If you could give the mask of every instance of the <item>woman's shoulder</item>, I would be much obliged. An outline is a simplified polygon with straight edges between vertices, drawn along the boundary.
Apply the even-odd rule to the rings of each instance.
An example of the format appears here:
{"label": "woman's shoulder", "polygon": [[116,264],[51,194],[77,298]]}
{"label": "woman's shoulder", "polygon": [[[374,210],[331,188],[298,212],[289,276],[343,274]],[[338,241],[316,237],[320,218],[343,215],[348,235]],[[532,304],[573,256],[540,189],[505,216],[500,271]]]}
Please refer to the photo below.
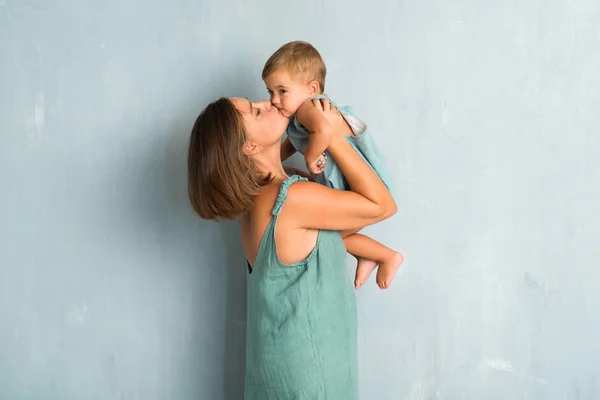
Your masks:
{"label": "woman's shoulder", "polygon": [[293,191],[295,194],[299,190],[301,193],[307,189],[303,188],[306,184],[310,185],[313,183],[308,181],[308,178],[295,174],[289,176],[278,182],[274,183],[272,191],[273,190],[275,199],[272,211],[272,215],[278,215],[287,199],[288,199],[293,187]]}
{"label": "woman's shoulder", "polygon": [[310,196],[319,193],[319,189],[324,189],[323,185],[310,181],[307,177],[296,174],[293,174],[287,177],[271,181],[263,187],[259,195],[255,198],[253,207],[250,211],[252,215],[256,216],[275,215],[279,214],[284,204],[293,203],[300,205]]}
{"label": "woman's shoulder", "polygon": [[307,178],[295,175],[297,177],[287,183],[284,188],[282,184],[282,189],[279,195],[279,198],[283,197],[291,203],[295,204],[299,207],[308,202],[312,202],[316,198],[320,198],[326,191],[329,196],[334,193],[330,193],[331,189],[319,183],[312,181]]}

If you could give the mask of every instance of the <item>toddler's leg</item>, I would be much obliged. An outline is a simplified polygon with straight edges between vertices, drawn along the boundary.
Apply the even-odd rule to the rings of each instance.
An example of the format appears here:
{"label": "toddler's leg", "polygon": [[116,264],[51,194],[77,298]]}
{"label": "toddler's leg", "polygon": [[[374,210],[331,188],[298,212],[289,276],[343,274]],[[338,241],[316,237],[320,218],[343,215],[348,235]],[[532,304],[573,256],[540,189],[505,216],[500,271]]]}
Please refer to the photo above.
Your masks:
{"label": "toddler's leg", "polygon": [[389,255],[386,257],[379,260],[379,266],[376,277],[376,281],[378,285],[381,289],[386,289],[390,287],[391,283],[394,278],[397,271],[402,264],[404,260],[404,256],[399,252],[394,251],[381,244],[377,244],[389,250]]}
{"label": "toddler's leg", "polygon": [[387,289],[390,285],[397,271],[404,259],[402,254],[393,250],[369,237],[361,234],[356,234],[355,231],[349,232],[350,231],[342,232],[347,251],[356,257],[358,261],[355,280],[355,288],[358,289],[368,278],[376,266],[379,264],[377,276],[377,284],[382,289]]}
{"label": "toddler's leg", "polygon": [[357,267],[355,275],[355,289],[359,289],[368,279],[372,272],[377,266],[378,262],[371,258],[361,256],[357,253],[365,254],[359,250],[366,247],[360,243],[363,239],[369,239],[368,237],[354,233],[344,238],[344,242],[349,253],[356,257],[357,261]]}

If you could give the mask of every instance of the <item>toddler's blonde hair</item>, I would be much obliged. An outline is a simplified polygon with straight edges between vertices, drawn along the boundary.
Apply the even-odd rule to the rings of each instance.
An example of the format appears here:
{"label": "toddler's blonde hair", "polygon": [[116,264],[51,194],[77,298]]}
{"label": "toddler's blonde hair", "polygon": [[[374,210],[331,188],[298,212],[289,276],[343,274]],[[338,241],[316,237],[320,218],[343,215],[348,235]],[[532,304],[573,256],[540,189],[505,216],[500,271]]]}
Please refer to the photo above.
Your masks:
{"label": "toddler's blonde hair", "polygon": [[262,72],[262,79],[266,78],[274,72],[282,70],[288,72],[293,80],[301,79],[305,83],[315,80],[320,84],[320,93],[323,93],[325,87],[326,67],[324,62],[319,53],[310,43],[303,41],[292,41],[281,46],[266,62]]}

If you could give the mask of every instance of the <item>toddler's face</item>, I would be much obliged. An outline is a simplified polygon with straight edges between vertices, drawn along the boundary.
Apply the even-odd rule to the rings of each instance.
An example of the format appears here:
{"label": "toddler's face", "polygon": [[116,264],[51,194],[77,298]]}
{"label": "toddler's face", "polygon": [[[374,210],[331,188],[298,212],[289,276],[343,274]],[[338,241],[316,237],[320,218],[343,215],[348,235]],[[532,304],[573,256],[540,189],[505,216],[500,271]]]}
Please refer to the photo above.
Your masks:
{"label": "toddler's face", "polygon": [[264,79],[272,104],[280,111],[282,115],[289,118],[294,115],[302,103],[315,94],[311,86],[303,83],[297,80],[292,80],[290,74],[285,71],[276,71]]}

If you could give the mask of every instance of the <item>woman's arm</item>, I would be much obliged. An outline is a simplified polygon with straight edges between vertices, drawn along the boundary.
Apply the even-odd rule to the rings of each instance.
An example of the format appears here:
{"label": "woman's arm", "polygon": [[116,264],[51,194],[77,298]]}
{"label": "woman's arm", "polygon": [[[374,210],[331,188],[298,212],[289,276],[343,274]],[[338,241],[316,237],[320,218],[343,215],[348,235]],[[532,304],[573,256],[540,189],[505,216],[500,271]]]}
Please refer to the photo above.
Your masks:
{"label": "woman's arm", "polygon": [[[332,189],[316,183],[308,182],[298,182],[290,186],[287,200],[282,211],[289,212],[290,217],[295,219],[295,225],[302,228],[338,230],[355,229],[370,225],[390,217],[397,211],[396,205],[388,189],[374,171],[350,145],[342,133],[346,130],[346,123],[337,110],[331,107],[327,100],[322,100],[323,113],[331,123],[334,132],[328,150],[331,155],[338,165],[349,184],[351,191]],[[321,109],[321,101],[314,99],[315,108]]]}

